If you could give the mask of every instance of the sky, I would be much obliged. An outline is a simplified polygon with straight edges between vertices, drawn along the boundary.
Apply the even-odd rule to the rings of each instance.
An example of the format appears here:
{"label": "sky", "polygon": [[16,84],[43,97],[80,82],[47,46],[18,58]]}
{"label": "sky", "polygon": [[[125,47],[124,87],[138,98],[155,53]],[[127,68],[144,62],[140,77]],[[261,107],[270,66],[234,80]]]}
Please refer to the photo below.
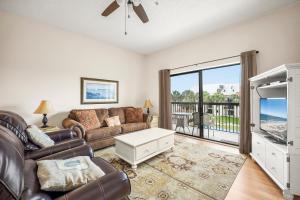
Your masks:
{"label": "sky", "polygon": [[287,118],[287,104],[286,99],[261,99],[261,106],[260,104],[261,109],[261,113],[263,114],[272,115],[270,116],[275,116],[283,118]]}
{"label": "sky", "polygon": [[[218,85],[222,84],[228,87],[232,85],[234,86],[235,92],[239,92],[239,87],[241,70],[240,65],[234,65],[234,66],[218,68],[213,69],[203,70],[203,87],[204,91],[208,91],[210,93],[215,93],[217,88],[218,88]],[[197,71],[196,73],[187,74],[183,75],[175,76],[171,77],[171,89],[172,91],[176,90],[180,92],[181,92],[188,89],[194,90],[192,91],[197,92],[199,87],[199,80]]]}

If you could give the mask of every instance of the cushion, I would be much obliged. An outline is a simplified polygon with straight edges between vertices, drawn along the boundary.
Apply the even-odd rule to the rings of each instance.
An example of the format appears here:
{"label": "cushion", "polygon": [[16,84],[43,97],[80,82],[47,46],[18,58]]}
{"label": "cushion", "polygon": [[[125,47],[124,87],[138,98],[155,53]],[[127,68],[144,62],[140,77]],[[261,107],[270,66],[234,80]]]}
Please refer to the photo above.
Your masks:
{"label": "cushion", "polygon": [[27,128],[27,124],[23,118],[17,114],[12,112],[6,111],[2,111],[1,109],[0,114],[0,125],[5,127],[9,129],[11,131],[21,140],[24,145],[28,142],[28,138],[25,132],[26,128]]}
{"label": "cushion", "polygon": [[143,123],[139,122],[141,123],[134,123],[122,124],[122,133],[127,133],[135,131],[142,130],[148,128],[147,125],[147,123],[141,122]]}
{"label": "cushion", "polygon": [[86,156],[80,156],[64,160],[47,160],[37,161],[38,168],[37,173],[38,178],[41,186],[41,189],[45,191],[61,191],[63,192],[72,190],[97,179],[105,175],[105,174],[96,164],[91,161],[90,157]]}
{"label": "cushion", "polygon": [[118,171],[111,163],[104,159],[99,157],[93,157],[95,158],[91,158],[91,159],[96,165],[100,167],[102,171],[106,174],[108,174]]}
{"label": "cushion", "polygon": [[96,114],[95,110],[77,110],[79,111],[75,111],[76,118],[78,122],[82,124],[85,128],[87,130],[96,129],[94,128],[99,128],[101,124],[100,123]]}
{"label": "cushion", "polygon": [[24,149],[26,152],[31,151],[37,150],[41,148],[29,140],[28,141],[26,145],[25,145]]}
{"label": "cushion", "polygon": [[113,127],[104,127],[91,130],[87,131],[86,130],[86,134],[85,138],[87,142],[96,140],[103,139],[110,137],[112,137],[121,133],[121,126],[115,126]]}
{"label": "cushion", "polygon": [[100,123],[100,127],[104,127],[107,126],[105,119],[109,118],[109,114],[108,109],[95,109],[95,111],[97,115],[98,119]]}
{"label": "cushion", "polygon": [[143,109],[141,108],[127,108],[125,109],[126,123],[134,123],[143,122]]}
{"label": "cushion", "polygon": [[121,125],[120,121],[119,116],[116,116],[108,118],[105,120],[108,127],[118,126]]}
{"label": "cushion", "polygon": [[38,126],[32,125],[26,129],[27,134],[29,138],[34,144],[39,146],[43,148],[49,147],[54,145],[55,143],[51,138],[37,127]]}
{"label": "cushion", "polygon": [[109,111],[109,116],[111,117],[115,116],[119,116],[119,117],[121,124],[124,124],[125,122],[125,116],[124,109],[122,108],[110,108]]}

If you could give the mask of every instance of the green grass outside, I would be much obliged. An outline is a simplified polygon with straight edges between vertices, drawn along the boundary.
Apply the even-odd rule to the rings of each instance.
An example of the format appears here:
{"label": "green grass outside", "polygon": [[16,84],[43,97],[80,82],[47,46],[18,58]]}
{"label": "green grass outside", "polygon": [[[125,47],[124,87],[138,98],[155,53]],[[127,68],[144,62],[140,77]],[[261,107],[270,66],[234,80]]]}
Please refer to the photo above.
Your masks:
{"label": "green grass outside", "polygon": [[239,131],[240,129],[240,123],[239,125],[240,121],[239,118],[230,116],[215,116],[214,119],[217,126],[218,127],[222,128],[224,130],[230,130]]}

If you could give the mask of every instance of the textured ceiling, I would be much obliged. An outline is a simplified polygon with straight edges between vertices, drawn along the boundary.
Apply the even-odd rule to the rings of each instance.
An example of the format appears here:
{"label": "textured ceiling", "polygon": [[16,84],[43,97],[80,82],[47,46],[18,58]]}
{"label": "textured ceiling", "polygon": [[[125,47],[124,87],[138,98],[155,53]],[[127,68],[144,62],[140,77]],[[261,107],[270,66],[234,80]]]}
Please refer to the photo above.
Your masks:
{"label": "textured ceiling", "polygon": [[61,28],[66,30],[80,33],[142,54],[149,54],[162,49],[172,46],[230,25],[261,16],[273,10],[296,1],[297,0],[158,0],[159,6],[155,5],[154,0],[142,0],[142,3],[147,13],[150,20],[148,24],[143,24],[133,12],[128,22],[128,35],[124,36],[124,5],[108,17],[102,17],[101,12],[114,0],[0,0],[0,10],[11,12],[20,15],[31,17],[38,20]]}

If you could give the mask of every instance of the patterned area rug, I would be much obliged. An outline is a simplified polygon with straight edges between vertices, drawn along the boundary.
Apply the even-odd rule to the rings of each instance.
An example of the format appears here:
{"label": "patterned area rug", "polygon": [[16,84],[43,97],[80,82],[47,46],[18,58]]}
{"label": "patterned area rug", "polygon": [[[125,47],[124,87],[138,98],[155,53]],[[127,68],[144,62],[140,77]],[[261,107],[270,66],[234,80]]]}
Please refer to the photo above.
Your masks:
{"label": "patterned area rug", "polygon": [[139,164],[136,171],[132,170],[129,164],[114,155],[114,146],[101,150],[95,152],[95,156],[101,157],[107,160],[111,163],[118,169],[126,172],[130,179],[132,187],[130,198],[135,200],[156,199],[164,200],[169,199],[178,199],[182,200],[186,199],[211,200],[223,200],[226,196],[245,160],[241,155],[230,153],[199,144],[195,144],[187,142],[181,142],[176,136],[175,148],[159,155],[143,163]]}

